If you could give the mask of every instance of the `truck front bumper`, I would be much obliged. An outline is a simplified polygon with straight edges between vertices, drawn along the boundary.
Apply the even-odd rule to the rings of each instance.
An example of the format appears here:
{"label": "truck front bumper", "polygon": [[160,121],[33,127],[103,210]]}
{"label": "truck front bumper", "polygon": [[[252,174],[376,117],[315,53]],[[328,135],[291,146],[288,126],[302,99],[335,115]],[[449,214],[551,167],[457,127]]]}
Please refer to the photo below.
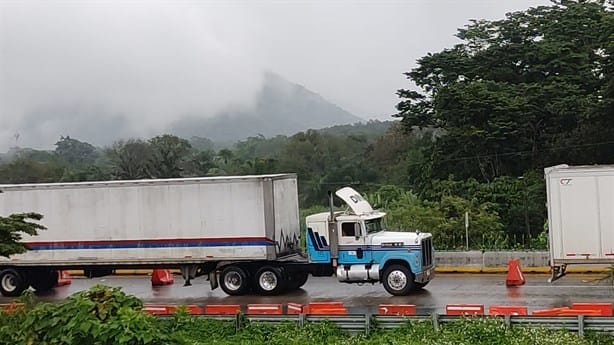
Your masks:
{"label": "truck front bumper", "polygon": [[435,268],[432,266],[428,268],[419,273],[415,274],[415,278],[414,281],[420,283],[424,283],[429,281],[433,279],[435,275]]}

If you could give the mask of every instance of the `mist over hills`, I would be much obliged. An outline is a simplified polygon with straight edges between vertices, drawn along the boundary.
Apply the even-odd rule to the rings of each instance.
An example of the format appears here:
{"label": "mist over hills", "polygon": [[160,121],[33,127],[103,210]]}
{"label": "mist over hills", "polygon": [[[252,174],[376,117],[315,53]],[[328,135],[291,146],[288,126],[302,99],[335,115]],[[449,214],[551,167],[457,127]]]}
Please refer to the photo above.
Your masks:
{"label": "mist over hills", "polygon": [[263,135],[269,137],[277,135],[291,135],[301,131],[355,123],[365,121],[300,85],[291,82],[275,74],[269,72],[264,75],[263,82],[252,105],[213,113],[175,114],[175,120],[170,119],[169,124],[156,130],[147,130],[147,123],[136,121],[129,113],[117,111],[104,104],[85,104],[55,105],[38,108],[24,116],[14,130],[19,140],[13,139],[8,146],[0,147],[0,152],[14,146],[42,149],[53,149],[53,144],[62,136],[71,136],[100,147],[109,146],[115,141],[133,138],[145,138],[166,133],[186,138],[196,137],[207,138],[223,145],[228,145],[251,136]]}
{"label": "mist over hills", "polygon": [[289,135],[308,129],[318,129],[338,125],[355,123],[364,120],[352,114],[302,86],[291,82],[271,72],[265,74],[263,86],[256,99],[256,104],[252,109],[232,112],[223,112],[212,118],[192,114],[177,121],[170,126],[169,133],[188,138],[194,136],[205,137],[217,142],[223,142],[234,141],[261,134],[265,136],[284,135]]}

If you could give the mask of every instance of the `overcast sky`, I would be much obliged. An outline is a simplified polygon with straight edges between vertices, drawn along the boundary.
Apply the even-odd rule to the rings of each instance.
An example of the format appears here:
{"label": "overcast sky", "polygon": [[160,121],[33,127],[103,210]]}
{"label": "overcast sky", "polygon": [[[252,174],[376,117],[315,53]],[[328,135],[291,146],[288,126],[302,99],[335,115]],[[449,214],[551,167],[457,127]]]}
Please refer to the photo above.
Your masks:
{"label": "overcast sky", "polygon": [[[420,56],[449,47],[459,41],[452,35],[472,18],[500,19],[508,12],[550,3],[546,0],[507,0],[311,1],[58,1],[0,0],[0,152],[15,144],[14,133],[21,132],[19,146],[41,146],[41,133],[48,134],[46,146],[53,145],[67,120],[86,130],[92,118],[105,117],[104,130],[126,135],[159,131],[183,114],[193,112],[209,114],[231,107],[249,107],[261,84],[263,70],[270,70],[319,94],[356,115],[366,119],[390,119],[397,101],[395,90],[409,86],[402,73],[411,69]],[[50,114],[56,117],[65,109],[78,109],[83,117],[52,121],[46,118]],[[101,132],[102,128],[89,128],[91,136]],[[36,127],[36,131],[28,132],[29,127]]]}

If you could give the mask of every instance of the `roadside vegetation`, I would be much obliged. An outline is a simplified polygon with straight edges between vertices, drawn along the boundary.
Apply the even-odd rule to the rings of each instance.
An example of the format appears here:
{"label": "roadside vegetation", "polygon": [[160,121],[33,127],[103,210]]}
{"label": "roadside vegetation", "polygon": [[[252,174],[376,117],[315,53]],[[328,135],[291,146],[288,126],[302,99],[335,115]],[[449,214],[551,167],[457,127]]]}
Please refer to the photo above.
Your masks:
{"label": "roadside vegetation", "polygon": [[291,136],[250,137],[230,147],[218,147],[208,138],[196,137],[184,139],[171,135],[162,135],[147,139],[126,139],[101,149],[79,139],[79,132],[60,138],[51,152],[16,148],[0,157],[0,183],[57,182],[229,175],[292,172],[298,173],[301,208],[326,207],[327,191],[346,185],[353,186],[390,215],[389,228],[433,232],[436,249],[462,249],[465,244],[464,231],[465,213],[469,214],[469,246],[473,249],[546,249],[544,167],[560,164],[614,164],[614,74],[614,15],[607,1],[576,1],[570,0],[508,14],[505,19],[496,21],[474,20],[457,32],[458,44],[418,59],[416,68],[405,73],[408,80],[407,89],[398,90],[397,121],[366,123],[301,132]]}
{"label": "roadside vegetation", "polygon": [[20,242],[24,234],[27,235],[33,236],[37,235],[40,230],[46,230],[44,226],[36,222],[41,220],[43,216],[36,213],[26,213],[24,214],[13,214],[6,217],[0,216],[0,256],[7,258],[14,254],[20,254],[25,252],[29,249],[26,245]]}
{"label": "roadside vegetation", "polygon": [[59,303],[37,303],[30,294],[23,296],[24,307],[11,314],[0,312],[0,338],[2,344],[27,345],[31,344],[44,345],[120,344],[124,345],[215,344],[275,345],[344,344],[454,344],[458,345],[467,344],[529,344],[533,345],[548,344],[614,344],[614,336],[603,333],[589,333],[582,337],[568,331],[525,328],[506,328],[502,320],[470,318],[458,323],[446,325],[436,331],[430,322],[414,322],[397,329],[381,330],[375,325],[369,336],[345,334],[329,322],[307,323],[302,329],[292,322],[274,326],[270,325],[245,323],[238,331],[232,322],[219,321],[190,316],[182,312],[169,317],[156,317],[142,312],[143,304],[138,298],[125,294],[117,288],[96,286],[87,291],[79,292]]}

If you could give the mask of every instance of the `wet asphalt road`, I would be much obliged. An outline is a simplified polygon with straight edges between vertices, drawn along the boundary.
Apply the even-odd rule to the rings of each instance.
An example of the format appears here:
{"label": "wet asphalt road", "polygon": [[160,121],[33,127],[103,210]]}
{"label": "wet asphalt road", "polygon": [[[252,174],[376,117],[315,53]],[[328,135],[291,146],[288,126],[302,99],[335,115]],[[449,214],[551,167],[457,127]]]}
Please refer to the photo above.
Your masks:
{"label": "wet asphalt road", "polygon": [[[184,287],[182,278],[176,275],[174,285],[152,287],[148,276],[86,278],[74,277],[71,284],[37,296],[44,301],[55,301],[63,299],[75,292],[87,289],[96,284],[119,286],[127,293],[143,299],[145,303],[168,304],[215,304],[286,303],[293,302],[306,304],[311,301],[342,301],[351,313],[375,312],[378,304],[416,304],[418,314],[445,313],[445,304],[458,303],[474,303],[483,304],[487,307],[491,305],[515,305],[528,306],[530,310],[569,305],[575,302],[614,302],[614,284],[603,275],[569,275],[551,284],[547,282],[548,276],[539,274],[526,275],[527,282],[524,286],[509,288],[505,286],[505,274],[439,274],[425,289],[410,296],[396,297],[389,295],[380,284],[366,284],[362,286],[338,283],[335,278],[317,278],[311,277],[302,289],[277,296],[226,296],[220,288],[212,292],[205,278],[198,278],[192,281],[192,286]],[[0,297],[0,303],[7,303],[15,299]]]}

